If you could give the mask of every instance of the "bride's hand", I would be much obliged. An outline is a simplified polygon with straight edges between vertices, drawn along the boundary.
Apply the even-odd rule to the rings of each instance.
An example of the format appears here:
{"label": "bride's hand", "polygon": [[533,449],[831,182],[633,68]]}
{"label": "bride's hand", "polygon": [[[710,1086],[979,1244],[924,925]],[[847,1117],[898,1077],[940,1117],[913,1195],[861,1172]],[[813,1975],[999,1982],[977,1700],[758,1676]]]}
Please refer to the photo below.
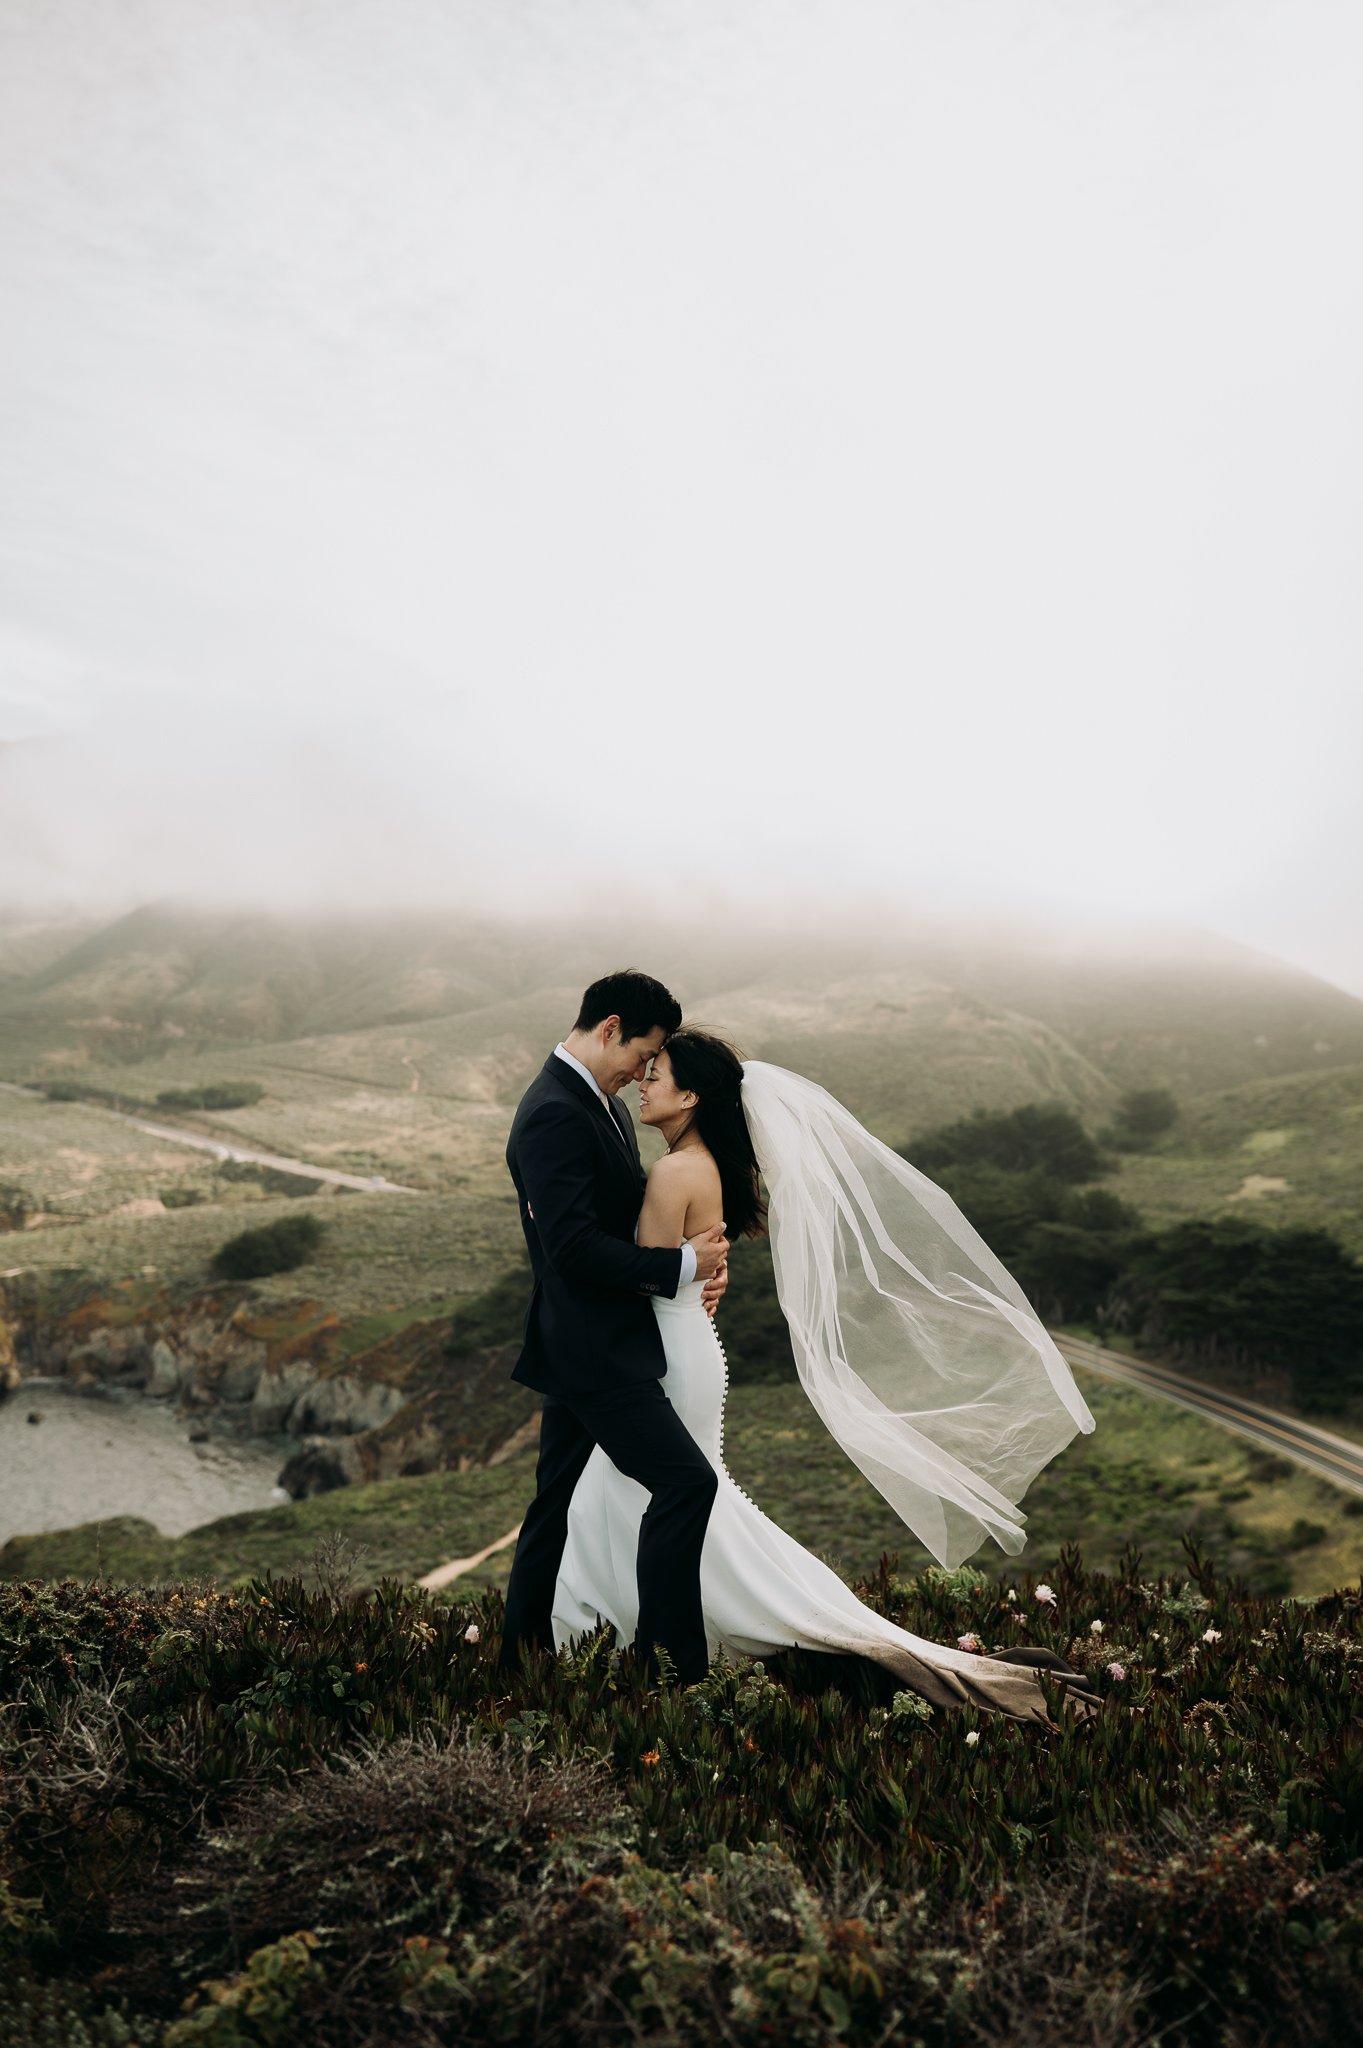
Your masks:
{"label": "bride's hand", "polygon": [[726,1258],[704,1285],[701,1300],[708,1315],[713,1318],[720,1300],[728,1285],[728,1267]]}

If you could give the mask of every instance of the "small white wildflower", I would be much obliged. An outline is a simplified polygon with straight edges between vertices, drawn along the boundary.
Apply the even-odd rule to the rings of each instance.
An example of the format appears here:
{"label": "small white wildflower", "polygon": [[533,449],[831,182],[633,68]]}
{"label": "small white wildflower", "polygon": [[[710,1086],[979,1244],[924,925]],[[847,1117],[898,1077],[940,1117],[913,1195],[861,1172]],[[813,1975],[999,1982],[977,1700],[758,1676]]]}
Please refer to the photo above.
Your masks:
{"label": "small white wildflower", "polygon": [[1010,1603],[1015,1603],[1017,1599],[1017,1594],[1014,1588],[1009,1588],[1006,1595],[1007,1599]]}
{"label": "small white wildflower", "polygon": [[1090,1624],[1090,1632],[1097,1636],[1103,1635],[1105,1623],[1100,1619],[1094,1619]]}
{"label": "small white wildflower", "polygon": [[1222,1632],[1211,1626],[1203,1632],[1202,1641],[1209,1644],[1219,1642],[1222,1638]]}
{"label": "small white wildflower", "polygon": [[979,1732],[975,1730],[971,1730],[966,1733],[965,1738],[965,1742],[968,1747],[973,1747],[979,1744],[980,1738]]}
{"label": "small white wildflower", "polygon": [[978,1653],[980,1649],[980,1644],[976,1635],[971,1631],[957,1637],[958,1648],[968,1653]]}
{"label": "small white wildflower", "polygon": [[474,1644],[478,1643],[480,1639],[480,1631],[476,1623],[470,1623],[464,1632],[464,1639],[467,1643]]}
{"label": "small white wildflower", "polygon": [[1159,1631],[1150,1631],[1150,1640],[1153,1642],[1159,1642],[1161,1638]]}
{"label": "small white wildflower", "polygon": [[1056,1604],[1056,1596],[1053,1590],[1048,1584],[1039,1583],[1034,1590],[1034,1597],[1037,1602],[1045,1604]]}

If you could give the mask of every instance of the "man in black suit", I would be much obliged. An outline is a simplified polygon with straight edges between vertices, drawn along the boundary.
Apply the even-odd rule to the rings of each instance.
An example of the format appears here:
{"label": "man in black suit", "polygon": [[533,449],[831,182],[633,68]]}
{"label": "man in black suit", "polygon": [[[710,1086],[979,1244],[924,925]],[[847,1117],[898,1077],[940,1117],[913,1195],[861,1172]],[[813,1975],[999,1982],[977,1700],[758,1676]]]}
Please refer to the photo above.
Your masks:
{"label": "man in black suit", "polygon": [[551,1612],[574,1487],[595,1445],[653,1496],[641,1522],[637,1557],[640,1648],[652,1662],[654,1645],[662,1644],[683,1684],[703,1677],[708,1665],[699,1576],[702,1545],[717,1486],[717,1475],[661,1390],[665,1356],[650,1296],[674,1297],[681,1285],[720,1276],[728,1248],[721,1224],[678,1250],[641,1248],[633,1241],[646,1183],[630,1118],[614,1100],[626,1083],[637,1081],[681,1019],[680,1005],[660,983],[633,970],[600,979],[585,992],[576,1025],[525,1092],[514,1119],[506,1152],[534,1276],[521,1354],[512,1377],[544,1394],[536,1493],[524,1519],[508,1587],[501,1663],[513,1667],[524,1645],[553,1651]]}

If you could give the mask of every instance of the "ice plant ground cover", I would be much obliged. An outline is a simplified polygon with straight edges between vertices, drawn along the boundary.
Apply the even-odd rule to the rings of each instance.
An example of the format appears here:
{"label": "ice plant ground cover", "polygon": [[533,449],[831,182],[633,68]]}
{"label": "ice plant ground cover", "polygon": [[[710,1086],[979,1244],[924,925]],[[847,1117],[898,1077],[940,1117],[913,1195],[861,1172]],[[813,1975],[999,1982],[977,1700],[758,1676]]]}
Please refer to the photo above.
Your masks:
{"label": "ice plant ground cover", "polygon": [[531,2041],[1040,2043],[1335,2043],[1359,2039],[1356,1993],[1363,1944],[1363,1590],[1303,1604],[1247,1597],[1191,1551],[1184,1575],[1148,1578],[1135,1552],[1103,1576],[1066,1551],[1037,1577],[996,1584],[970,1569],[901,1579],[888,1559],[863,1594],[913,1631],[943,1641],[1047,1643],[1092,1672],[1102,1706],[1086,1721],[1057,1706],[1054,1730],[929,1709],[867,1665],[797,1656],[712,1673],[684,1692],[653,1688],[604,1635],[506,1685],[496,1675],[500,1596],[442,1602],[390,1583],[366,1594],[269,1578],[230,1592],[31,1582],[0,1588],[0,2041],[96,2048]]}

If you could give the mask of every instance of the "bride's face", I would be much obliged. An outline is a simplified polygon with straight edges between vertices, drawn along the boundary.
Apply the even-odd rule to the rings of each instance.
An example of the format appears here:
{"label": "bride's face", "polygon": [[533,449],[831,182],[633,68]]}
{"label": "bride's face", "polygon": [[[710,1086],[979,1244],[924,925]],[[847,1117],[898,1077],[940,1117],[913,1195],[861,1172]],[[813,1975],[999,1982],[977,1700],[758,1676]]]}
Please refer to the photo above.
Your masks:
{"label": "bride's face", "polygon": [[654,1055],[649,1071],[639,1085],[640,1119],[646,1125],[666,1128],[670,1124],[683,1120],[695,1106],[696,1098],[692,1092],[680,1089],[676,1083],[666,1049]]}

